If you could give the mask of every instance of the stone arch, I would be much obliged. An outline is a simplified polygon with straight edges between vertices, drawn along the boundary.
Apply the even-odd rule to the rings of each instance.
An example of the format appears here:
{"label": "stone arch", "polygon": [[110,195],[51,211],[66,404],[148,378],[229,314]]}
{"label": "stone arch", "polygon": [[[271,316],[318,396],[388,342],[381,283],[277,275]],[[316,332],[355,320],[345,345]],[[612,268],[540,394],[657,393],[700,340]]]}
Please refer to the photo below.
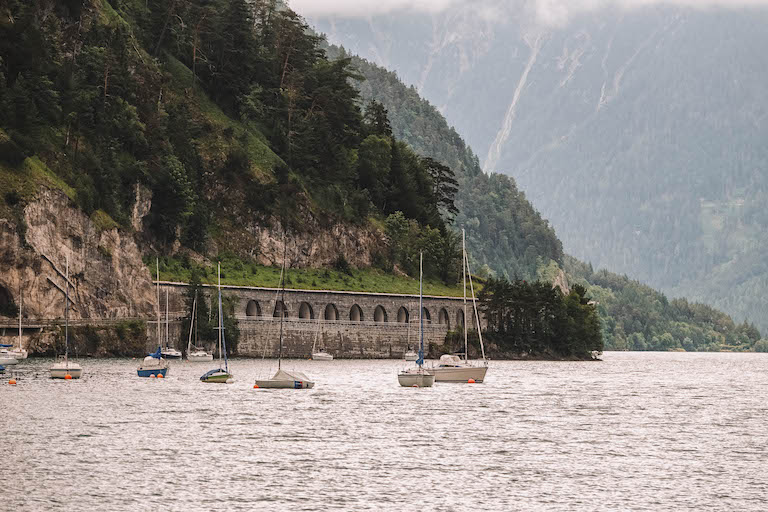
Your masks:
{"label": "stone arch", "polygon": [[349,315],[350,321],[363,321],[363,312],[359,305],[355,304],[351,307]]}
{"label": "stone arch", "polygon": [[384,307],[380,305],[377,305],[374,311],[374,322],[386,322],[388,321],[388,317],[386,311]]}
{"label": "stone arch", "polygon": [[308,302],[301,302],[298,315],[300,319],[314,319],[314,314],[313,310],[311,306]]}
{"label": "stone arch", "polygon": [[431,323],[431,315],[429,311],[426,306],[422,306],[422,314],[424,322],[425,323]]}
{"label": "stone arch", "polygon": [[280,317],[282,313],[286,319],[290,315],[290,311],[287,306],[281,300],[277,300],[275,304],[275,308],[273,313],[273,317]]}
{"label": "stone arch", "polygon": [[397,322],[402,323],[408,323],[409,319],[409,313],[406,307],[405,306],[401,306],[398,311],[397,316]]}
{"label": "stone arch", "polygon": [[329,303],[325,308],[324,315],[324,320],[331,321],[339,321],[339,315],[337,307],[333,303]]}
{"label": "stone arch", "polygon": [[464,313],[463,309],[459,309],[456,314],[456,322],[457,328],[462,328],[463,330],[465,318],[464,317]]}
{"label": "stone arch", "polygon": [[445,325],[450,329],[450,320],[449,315],[446,309],[442,307],[439,311],[438,316],[438,324]]}
{"label": "stone arch", "polygon": [[259,303],[255,300],[252,299],[247,302],[246,308],[246,316],[261,316],[261,311]]}

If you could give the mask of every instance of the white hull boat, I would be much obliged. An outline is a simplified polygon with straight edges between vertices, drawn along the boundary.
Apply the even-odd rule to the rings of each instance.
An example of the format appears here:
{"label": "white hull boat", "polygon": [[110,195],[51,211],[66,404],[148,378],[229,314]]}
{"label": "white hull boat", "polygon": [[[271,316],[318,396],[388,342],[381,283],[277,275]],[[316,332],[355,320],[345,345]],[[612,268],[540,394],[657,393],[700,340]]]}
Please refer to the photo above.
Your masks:
{"label": "white hull boat", "polygon": [[50,378],[57,379],[65,379],[68,374],[73,379],[77,379],[81,378],[83,371],[82,367],[79,364],[63,360],[57,362],[50,367]]}
{"label": "white hull boat", "polygon": [[187,354],[187,360],[190,362],[209,362],[213,361],[213,355],[208,353],[204,351],[194,351]]}
{"label": "white hull boat", "polygon": [[258,388],[275,389],[310,389],[314,387],[314,382],[309,380],[307,376],[300,372],[294,371],[287,371],[279,369],[271,379],[257,379],[254,386]]}
{"label": "white hull boat", "polygon": [[18,360],[24,360],[28,358],[28,351],[25,349],[13,349],[8,351],[8,356]]}
{"label": "white hull boat", "polygon": [[324,351],[319,351],[321,352],[316,352],[312,353],[312,360],[317,361],[332,361],[334,358],[334,356]]}
{"label": "white hull boat", "polygon": [[425,369],[421,368],[417,368],[398,372],[398,381],[401,386],[406,387],[432,387],[435,381],[435,376]]}
{"label": "white hull boat", "polygon": [[414,351],[406,351],[404,355],[404,360],[407,361],[416,361],[418,358],[418,353]]}
{"label": "white hull boat", "polygon": [[472,380],[477,383],[482,383],[488,368],[484,366],[478,366],[464,365],[466,366],[442,367],[438,366],[429,369],[430,373],[433,373],[437,382],[468,382]]}
{"label": "white hull boat", "polygon": [[12,357],[9,355],[0,355],[0,365],[5,366],[18,364],[18,360],[16,358]]}
{"label": "white hull boat", "polygon": [[161,354],[163,358],[168,359],[182,359],[182,353],[178,350],[170,347],[166,347],[161,350]]}

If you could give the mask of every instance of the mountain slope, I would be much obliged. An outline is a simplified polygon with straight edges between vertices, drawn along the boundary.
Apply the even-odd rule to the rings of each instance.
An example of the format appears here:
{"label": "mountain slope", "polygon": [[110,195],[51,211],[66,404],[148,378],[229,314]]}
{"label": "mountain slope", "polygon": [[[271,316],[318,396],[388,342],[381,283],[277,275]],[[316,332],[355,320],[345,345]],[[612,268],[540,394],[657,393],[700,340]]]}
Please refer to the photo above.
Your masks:
{"label": "mountain slope", "polygon": [[673,295],[684,295],[722,308],[740,318],[750,318],[766,329],[768,262],[765,257],[767,217],[763,208],[768,190],[768,151],[764,143],[768,130],[768,103],[761,87],[768,79],[761,49],[768,44],[766,9],[695,10],[662,6],[628,10],[605,9],[576,16],[560,27],[541,24],[518,2],[496,5],[498,15],[487,17],[474,4],[460,3],[438,14],[397,13],[365,19],[314,18],[310,21],[333,42],[391,69],[434,104],[480,154],[484,168],[510,174],[557,231],[567,251],[596,265],[627,274]]}

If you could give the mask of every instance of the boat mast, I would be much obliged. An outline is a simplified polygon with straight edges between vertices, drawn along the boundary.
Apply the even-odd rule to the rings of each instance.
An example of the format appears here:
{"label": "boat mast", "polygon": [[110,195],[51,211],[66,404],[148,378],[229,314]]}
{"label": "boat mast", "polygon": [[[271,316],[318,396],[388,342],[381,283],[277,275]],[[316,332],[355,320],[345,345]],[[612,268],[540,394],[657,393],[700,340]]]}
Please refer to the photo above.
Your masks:
{"label": "boat mast", "polygon": [[65,285],[66,289],[65,296],[65,362],[68,370],[68,322],[69,300],[69,290],[68,267],[68,257],[67,255],[66,260]]}
{"label": "boat mast", "polygon": [[219,349],[220,371],[221,369],[221,362],[224,358],[224,368],[228,373],[228,361],[226,355],[226,347],[224,337],[223,314],[220,271],[220,262],[218,262],[218,301],[219,323]]}
{"label": "boat mast", "polygon": [[[475,317],[481,350],[483,360],[487,362],[485,355],[482,334],[476,302],[475,297],[471,275],[471,271],[469,267],[468,259],[465,259],[466,267],[469,280]],[[465,321],[466,324],[466,318]]]}
{"label": "boat mast", "polygon": [[191,315],[190,327],[187,350],[187,359],[191,351],[192,332],[194,327],[196,307],[197,293],[196,290],[195,295],[193,302],[193,307]]}
{"label": "boat mast", "polygon": [[166,287],[166,297],[165,331],[165,345],[167,349],[169,346],[169,293]]}
{"label": "boat mast", "polygon": [[156,293],[157,291],[157,305],[156,309],[157,315],[157,336],[158,346],[160,349],[162,342],[161,344],[161,340],[160,309],[160,290],[159,285],[160,287],[159,270],[159,258],[156,258],[156,264],[157,288]]}
{"label": "boat mast", "polygon": [[468,361],[468,341],[467,322],[466,318],[467,314],[467,292],[466,288],[467,280],[467,258],[465,242],[465,230],[462,228],[462,239],[463,285],[463,319],[465,352],[464,350],[465,357],[465,361]]}
{"label": "boat mast", "polygon": [[286,258],[286,254],[287,244],[284,236],[283,240],[284,244],[283,263],[283,268],[281,274],[282,275],[281,282],[281,299],[280,322],[279,344],[278,363],[278,368],[280,371],[281,367],[282,346],[283,338],[283,324],[285,313],[285,278]]}
{"label": "boat mast", "polygon": [[422,367],[424,360],[423,361],[424,353],[423,330],[423,312],[422,297],[423,289],[422,291],[423,271],[423,254],[424,253],[420,252],[420,270],[419,293],[419,319],[420,325],[419,330],[420,340],[419,357],[417,363],[418,367]]}
{"label": "boat mast", "polygon": [[21,286],[20,285],[20,290],[19,297],[20,301],[19,308],[19,335],[18,333],[19,341],[19,349],[20,353],[23,349],[22,344],[22,316],[23,298]]}

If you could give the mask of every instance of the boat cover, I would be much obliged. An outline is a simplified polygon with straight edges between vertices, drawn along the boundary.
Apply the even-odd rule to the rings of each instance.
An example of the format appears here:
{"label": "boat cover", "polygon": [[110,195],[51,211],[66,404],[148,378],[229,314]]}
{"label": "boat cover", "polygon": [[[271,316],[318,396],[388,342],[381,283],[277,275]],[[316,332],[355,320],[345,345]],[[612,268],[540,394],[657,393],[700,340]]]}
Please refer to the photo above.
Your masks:
{"label": "boat cover", "polygon": [[311,381],[306,375],[301,372],[295,371],[288,371],[280,369],[272,378],[271,380],[277,380],[300,381]]}
{"label": "boat cover", "polygon": [[148,354],[147,358],[148,357],[151,357],[156,359],[160,359],[162,358],[161,349],[159,346],[156,351],[154,353]]}

